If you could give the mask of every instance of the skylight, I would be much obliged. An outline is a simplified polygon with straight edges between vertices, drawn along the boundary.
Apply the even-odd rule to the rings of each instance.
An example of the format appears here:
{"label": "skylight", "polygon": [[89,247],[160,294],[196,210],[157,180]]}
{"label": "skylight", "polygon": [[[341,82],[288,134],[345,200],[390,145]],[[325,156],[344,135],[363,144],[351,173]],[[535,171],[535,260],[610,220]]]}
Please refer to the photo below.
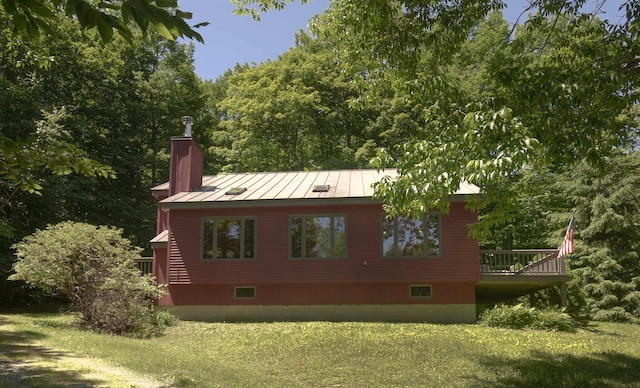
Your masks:
{"label": "skylight", "polygon": [[225,195],[238,195],[243,193],[247,191],[247,188],[243,187],[235,187],[237,188],[232,188],[225,192]]}
{"label": "skylight", "polygon": [[312,191],[315,192],[328,192],[330,188],[330,185],[315,185]]}

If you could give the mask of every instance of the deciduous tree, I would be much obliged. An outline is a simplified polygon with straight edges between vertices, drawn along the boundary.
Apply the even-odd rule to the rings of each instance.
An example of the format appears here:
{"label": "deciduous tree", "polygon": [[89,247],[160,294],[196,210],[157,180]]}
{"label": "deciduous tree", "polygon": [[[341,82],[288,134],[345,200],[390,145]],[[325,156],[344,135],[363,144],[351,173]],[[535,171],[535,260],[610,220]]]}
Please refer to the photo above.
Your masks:
{"label": "deciduous tree", "polygon": [[[504,8],[505,2],[497,0],[458,2],[445,1],[427,2],[380,0],[368,1],[366,7],[354,0],[333,0],[329,10],[314,23],[316,33],[335,39],[342,64],[361,75],[364,83],[379,83],[381,77],[387,80],[421,112],[423,129],[396,148],[381,148],[375,163],[378,167],[390,166],[399,168],[400,179],[382,182],[377,188],[377,196],[384,199],[388,213],[419,213],[434,207],[447,210],[449,193],[455,192],[463,181],[470,181],[480,186],[486,194],[485,199],[507,204],[513,195],[509,188],[512,174],[524,168],[555,170],[574,166],[583,160],[597,164],[631,139],[635,130],[628,113],[637,101],[638,61],[639,54],[638,21],[640,6],[635,0],[623,3],[626,17],[614,26],[598,19],[597,9],[583,8],[584,1],[531,1],[531,10],[536,12],[525,22],[506,32],[484,56],[473,58],[462,51],[470,37],[484,34],[478,27],[490,13]],[[464,66],[476,65],[484,88],[480,94],[464,84],[469,74],[452,72],[455,61],[473,59]],[[283,7],[286,0],[236,0],[241,13]],[[498,210],[485,219],[487,225],[507,221],[506,211]],[[486,202],[477,204],[478,209],[486,209]]]}
{"label": "deciduous tree", "polygon": [[192,18],[192,14],[178,9],[178,0],[108,0],[99,2],[82,0],[3,0],[0,5],[9,16],[14,30],[26,36],[35,37],[43,32],[50,33],[54,30],[53,26],[65,17],[76,20],[84,29],[97,29],[103,41],[107,42],[112,40],[114,31],[129,41],[133,40],[132,26],[136,26],[144,34],[150,33],[158,35],[170,40],[180,37],[195,39],[202,42],[202,38],[186,21]]}
{"label": "deciduous tree", "polygon": [[297,35],[297,46],[282,55],[276,60],[253,67],[242,68],[229,77],[226,97],[218,106],[226,113],[220,124],[231,138],[231,152],[228,169],[236,171],[256,171],[352,167],[356,164],[355,151],[364,143],[362,132],[366,124],[362,111],[351,107],[348,102],[357,96],[357,90],[350,77],[340,73],[332,55],[331,41],[315,40],[302,32]]}

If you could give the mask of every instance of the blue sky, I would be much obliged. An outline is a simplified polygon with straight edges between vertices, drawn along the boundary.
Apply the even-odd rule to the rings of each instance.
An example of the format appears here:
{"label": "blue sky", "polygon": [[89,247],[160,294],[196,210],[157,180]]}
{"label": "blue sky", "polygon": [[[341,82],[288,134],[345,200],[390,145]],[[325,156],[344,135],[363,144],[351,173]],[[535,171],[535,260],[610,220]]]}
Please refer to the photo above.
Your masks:
{"label": "blue sky", "polygon": [[197,29],[206,41],[204,45],[196,43],[195,60],[197,74],[203,79],[215,79],[237,63],[260,63],[268,59],[275,60],[281,54],[289,50],[295,43],[294,34],[301,29],[306,30],[308,21],[313,15],[321,13],[329,6],[329,0],[311,0],[306,4],[292,3],[287,5],[284,10],[268,12],[262,16],[260,22],[255,22],[250,16],[238,16],[232,13],[234,7],[229,0],[179,0],[180,9],[194,13],[190,25],[205,21],[210,22],[208,26]]}
{"label": "blue sky", "polygon": [[[308,21],[313,15],[321,13],[329,6],[329,0],[310,0],[308,4],[290,3],[281,11],[272,11],[263,15],[261,22],[255,22],[251,17],[233,15],[234,6],[227,0],[179,0],[181,10],[193,12],[194,16],[190,23],[194,24],[206,21],[211,24],[198,30],[205,40],[205,45],[196,43],[195,62],[197,74],[203,79],[215,79],[237,63],[261,63],[268,59],[276,60],[278,56],[294,46],[294,34],[301,29],[306,30]],[[510,0],[505,15],[511,22],[520,14],[528,2],[524,0]],[[606,4],[606,16],[615,21],[618,6],[623,0],[608,0]],[[590,11],[599,0],[588,0],[586,7]]]}

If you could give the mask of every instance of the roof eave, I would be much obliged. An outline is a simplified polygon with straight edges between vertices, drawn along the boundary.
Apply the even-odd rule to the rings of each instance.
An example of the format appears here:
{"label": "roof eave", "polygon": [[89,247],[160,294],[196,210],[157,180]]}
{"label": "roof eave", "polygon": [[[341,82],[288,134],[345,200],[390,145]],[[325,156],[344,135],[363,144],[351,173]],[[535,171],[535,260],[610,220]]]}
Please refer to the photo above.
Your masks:
{"label": "roof eave", "polygon": [[[292,206],[339,205],[368,204],[382,204],[384,201],[373,199],[370,197],[348,197],[344,198],[310,198],[288,199],[250,200],[239,200],[215,201],[207,202],[203,201],[183,202],[178,202],[170,201],[170,198],[165,201],[160,202],[163,209],[167,210],[178,209],[200,209],[223,208],[238,208],[261,207],[267,206],[276,207]],[[465,202],[468,195],[478,195],[476,194],[456,194],[449,197],[450,202]]]}

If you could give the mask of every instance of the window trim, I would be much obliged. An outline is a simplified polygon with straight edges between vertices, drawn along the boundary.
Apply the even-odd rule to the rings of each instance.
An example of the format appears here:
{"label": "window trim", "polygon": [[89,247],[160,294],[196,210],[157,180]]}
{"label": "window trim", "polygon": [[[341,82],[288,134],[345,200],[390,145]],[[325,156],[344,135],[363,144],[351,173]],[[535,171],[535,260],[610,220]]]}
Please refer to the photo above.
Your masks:
{"label": "window trim", "polygon": [[[288,230],[288,254],[289,260],[301,260],[305,261],[312,260],[348,260],[348,218],[347,214],[341,213],[329,213],[327,214],[301,214],[289,215]],[[302,228],[301,235],[302,245],[301,249],[302,257],[293,257],[293,240],[292,229],[293,219],[297,218],[301,218],[304,220],[308,218],[312,218],[314,217],[331,217],[332,221],[331,223],[332,229],[334,224],[333,221],[334,217],[344,217],[344,222],[345,250],[343,256],[319,257],[308,257],[304,256],[306,249],[306,232],[305,228],[306,222],[302,222]],[[332,232],[331,237],[332,253],[334,253],[335,243],[335,236]]]}
{"label": "window trim", "polygon": [[[213,217],[202,217],[200,224],[200,261],[205,262],[222,262],[245,261],[253,261],[257,260],[257,252],[258,232],[257,217],[253,216],[215,216]],[[241,222],[240,241],[240,258],[220,258],[210,257],[206,258],[204,257],[205,249],[204,245],[205,243],[204,237],[205,225],[206,222],[213,220],[238,220]],[[253,257],[249,258],[244,258],[245,242],[245,229],[244,225],[246,220],[254,220]],[[217,247],[217,234],[214,230],[213,241],[213,252],[215,252]]]}
{"label": "window trim", "polygon": [[[433,298],[433,286],[430,284],[410,284],[409,287],[409,298],[412,299],[428,299]],[[429,296],[413,295],[413,289],[419,287],[425,287],[429,289]]]}
{"label": "window trim", "polygon": [[[256,299],[256,286],[235,286],[234,289],[234,299],[239,299],[243,300]],[[249,296],[245,297],[241,296],[238,296],[238,290],[241,289],[249,289],[253,290],[253,296]]]}
{"label": "window trim", "polygon": [[[387,216],[385,213],[381,213],[380,224],[380,253],[382,259],[413,259],[436,258],[443,258],[442,229],[442,216],[441,212],[431,211],[423,214],[422,218],[423,224],[427,224],[424,222],[428,216],[433,215],[437,216],[438,231],[439,251],[437,255],[427,255],[405,256],[396,254],[399,252],[397,239],[394,240],[394,255],[389,256],[385,255],[384,244],[385,237],[384,234],[384,223]],[[394,228],[397,228],[397,224],[396,220],[400,217],[405,218],[410,218],[405,216],[396,216],[394,219]],[[429,239],[425,239],[423,244],[427,245]],[[428,252],[426,245],[424,251],[424,252]],[[393,234],[397,237],[397,232]],[[423,234],[425,231],[423,227]]]}

